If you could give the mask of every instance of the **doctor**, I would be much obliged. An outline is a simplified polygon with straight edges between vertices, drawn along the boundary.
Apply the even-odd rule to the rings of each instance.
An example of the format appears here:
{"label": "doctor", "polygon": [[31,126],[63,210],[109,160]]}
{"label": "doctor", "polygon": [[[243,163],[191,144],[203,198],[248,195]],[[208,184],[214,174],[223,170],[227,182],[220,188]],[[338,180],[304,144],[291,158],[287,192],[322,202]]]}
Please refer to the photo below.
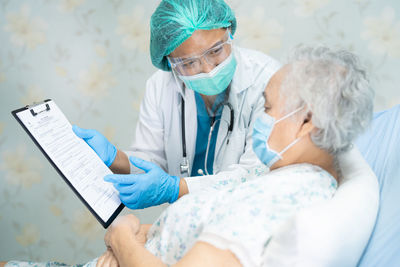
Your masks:
{"label": "doctor", "polygon": [[259,52],[233,46],[233,36],[236,30],[236,19],[230,7],[222,0],[162,0],[151,18],[151,31],[150,50],[152,62],[159,70],[148,80],[136,130],[136,136],[130,149],[124,152],[118,149],[96,130],[88,130],[73,126],[74,132],[88,143],[106,164],[115,174],[106,176],[105,180],[113,183],[120,194],[121,201],[128,207],[132,209],[146,208],[168,202],[172,203],[179,197],[193,190],[197,190],[206,185],[212,176],[201,176],[205,174],[214,174],[236,168],[257,164],[258,160],[252,149],[251,139],[252,125],[258,113],[262,112],[264,100],[262,93],[271,76],[279,69],[280,64],[268,56]]}

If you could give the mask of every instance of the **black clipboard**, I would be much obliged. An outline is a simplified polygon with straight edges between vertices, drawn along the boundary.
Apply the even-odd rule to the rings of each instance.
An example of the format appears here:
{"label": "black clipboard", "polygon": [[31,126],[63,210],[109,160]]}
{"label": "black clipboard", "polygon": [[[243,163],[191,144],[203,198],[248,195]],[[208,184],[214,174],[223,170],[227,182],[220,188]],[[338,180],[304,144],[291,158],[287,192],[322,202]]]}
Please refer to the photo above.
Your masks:
{"label": "black clipboard", "polygon": [[[20,112],[30,109],[31,116],[35,116],[40,113],[50,111],[50,107],[47,102],[53,101],[50,99],[46,99],[46,100],[29,105],[15,110],[11,112],[13,116],[18,122],[36,145],[55,169],[76,195],[105,229],[109,226],[122,210],[125,206],[122,202],[117,209],[113,213],[106,222],[97,214],[97,213],[82,196],[57,166],[42,147],[39,143],[34,137],[25,125],[19,118],[17,115]],[[44,106],[38,110],[34,109],[40,106]]]}

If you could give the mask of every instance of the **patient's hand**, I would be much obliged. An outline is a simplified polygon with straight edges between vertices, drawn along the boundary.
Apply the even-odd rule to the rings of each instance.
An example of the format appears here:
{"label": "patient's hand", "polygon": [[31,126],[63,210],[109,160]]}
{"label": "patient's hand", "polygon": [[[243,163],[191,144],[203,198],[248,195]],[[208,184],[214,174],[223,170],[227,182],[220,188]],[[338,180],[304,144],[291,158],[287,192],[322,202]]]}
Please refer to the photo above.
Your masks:
{"label": "patient's hand", "polygon": [[144,246],[147,240],[147,234],[149,230],[152,225],[150,224],[141,224],[138,233],[136,235],[136,240],[141,244]]}
{"label": "patient's hand", "polygon": [[146,240],[146,234],[149,227],[141,227],[139,219],[135,216],[131,214],[119,217],[112,223],[108,229],[104,238],[106,246],[112,249],[113,251],[120,246],[124,244],[124,242],[133,242],[145,245]]}
{"label": "patient's hand", "polygon": [[118,266],[120,261],[126,253],[130,254],[133,250],[126,251],[126,247],[133,246],[136,244],[138,249],[143,248],[147,240],[147,233],[151,226],[150,224],[140,225],[139,219],[132,214],[124,216],[118,218],[112,223],[108,229],[104,238],[106,246],[108,250],[98,259],[97,267]]}
{"label": "patient's hand", "polygon": [[103,255],[98,258],[97,262],[96,267],[118,267],[119,265],[117,260],[115,256],[111,250],[109,249],[107,249],[107,250]]}

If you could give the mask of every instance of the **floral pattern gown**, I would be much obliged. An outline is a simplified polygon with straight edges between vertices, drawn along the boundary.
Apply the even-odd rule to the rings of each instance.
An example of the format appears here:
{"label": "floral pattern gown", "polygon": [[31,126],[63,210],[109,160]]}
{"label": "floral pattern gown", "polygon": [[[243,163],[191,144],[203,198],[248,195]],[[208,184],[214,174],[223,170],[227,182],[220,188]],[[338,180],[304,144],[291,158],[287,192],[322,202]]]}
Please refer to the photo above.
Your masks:
{"label": "floral pattern gown", "polygon": [[[308,164],[296,164],[270,171],[264,166],[255,167],[250,170],[229,174],[220,174],[227,177],[218,177],[215,183],[195,193],[191,193],[182,197],[163,212],[149,230],[145,247],[153,254],[169,265],[176,263],[199,241],[207,242],[218,248],[228,249],[234,253],[243,266],[263,266],[263,257],[270,240],[287,219],[294,215],[297,211],[330,199],[335,193],[337,186],[336,180],[327,172],[319,167]],[[5,266],[66,266],[59,263],[50,262],[44,263],[33,263],[12,261]],[[84,265],[89,266],[95,266],[96,259]]]}

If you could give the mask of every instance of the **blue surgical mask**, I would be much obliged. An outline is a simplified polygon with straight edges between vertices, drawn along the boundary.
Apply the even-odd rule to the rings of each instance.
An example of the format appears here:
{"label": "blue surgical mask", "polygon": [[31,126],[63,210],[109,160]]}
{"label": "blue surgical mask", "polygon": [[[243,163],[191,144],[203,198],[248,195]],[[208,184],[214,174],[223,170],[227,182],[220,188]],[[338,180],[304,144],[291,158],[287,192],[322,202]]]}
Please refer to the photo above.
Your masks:
{"label": "blue surgical mask", "polygon": [[224,91],[229,85],[233,78],[236,68],[237,62],[232,52],[226,59],[211,71],[208,73],[202,73],[190,76],[178,76],[185,84],[187,88],[191,89],[201,94],[206,95],[217,95]]}
{"label": "blue surgical mask", "polygon": [[290,148],[298,142],[300,139],[299,137],[281,151],[279,152],[275,151],[269,147],[268,142],[271,133],[274,126],[281,121],[293,115],[304,108],[302,106],[294,111],[286,115],[278,120],[276,120],[268,114],[264,113],[259,117],[256,120],[253,127],[253,132],[252,136],[253,144],[253,150],[259,159],[269,168],[275,163],[282,158],[283,153],[284,153]]}

